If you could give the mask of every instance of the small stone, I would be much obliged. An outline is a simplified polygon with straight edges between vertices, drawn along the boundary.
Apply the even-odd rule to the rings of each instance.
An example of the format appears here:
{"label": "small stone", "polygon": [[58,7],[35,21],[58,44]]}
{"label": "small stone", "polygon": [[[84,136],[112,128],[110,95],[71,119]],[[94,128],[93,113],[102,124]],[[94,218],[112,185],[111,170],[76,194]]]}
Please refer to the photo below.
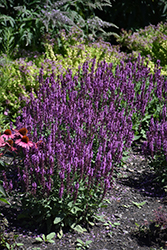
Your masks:
{"label": "small stone", "polygon": [[122,230],[124,234],[128,234],[129,232],[125,230]]}
{"label": "small stone", "polygon": [[122,218],[122,214],[115,214],[113,215],[117,218]]}

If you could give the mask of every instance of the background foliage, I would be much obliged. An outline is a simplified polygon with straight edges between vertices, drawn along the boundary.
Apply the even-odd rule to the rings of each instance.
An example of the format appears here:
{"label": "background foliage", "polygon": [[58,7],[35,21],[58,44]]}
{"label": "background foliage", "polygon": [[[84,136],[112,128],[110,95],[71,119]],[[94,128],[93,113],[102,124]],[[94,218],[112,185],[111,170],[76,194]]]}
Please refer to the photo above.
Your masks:
{"label": "background foliage", "polygon": [[23,49],[43,51],[44,48],[43,45],[48,34],[51,36],[55,36],[63,28],[68,31],[73,26],[77,27],[77,28],[81,33],[84,37],[89,37],[89,39],[95,39],[99,34],[106,35],[111,35],[104,31],[103,27],[108,27],[112,26],[116,27],[116,25],[104,21],[95,15],[94,9],[102,9],[103,6],[111,7],[110,0],[95,1],[95,3],[91,1],[82,1],[78,0],[74,2],[65,0],[61,1],[41,1],[37,0],[33,1],[27,1],[23,0],[17,1],[12,0],[8,1],[4,1],[0,0],[0,33],[1,37],[0,44],[0,50],[2,51],[10,57],[15,55],[19,52],[18,49]]}

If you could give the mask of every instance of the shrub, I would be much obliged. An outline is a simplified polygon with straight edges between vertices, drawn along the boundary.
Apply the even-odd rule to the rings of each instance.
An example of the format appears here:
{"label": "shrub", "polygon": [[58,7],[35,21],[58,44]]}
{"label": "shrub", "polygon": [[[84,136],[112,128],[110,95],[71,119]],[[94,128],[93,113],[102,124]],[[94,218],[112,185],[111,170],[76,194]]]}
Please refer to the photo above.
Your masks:
{"label": "shrub", "polygon": [[160,63],[163,68],[163,72],[166,76],[166,68],[167,62],[166,58],[167,48],[167,38],[166,40],[167,32],[167,23],[160,23],[156,26],[154,25],[150,25],[146,27],[135,32],[122,30],[122,32],[120,36],[117,40],[122,46],[127,48],[130,51],[136,51],[142,55],[140,56],[144,56],[146,57],[149,55],[152,62],[156,63],[157,60],[160,60]]}
{"label": "shrub", "polygon": [[[95,15],[95,9],[98,8],[102,10],[105,5],[111,7],[110,1],[105,0],[99,1],[96,3],[78,0],[74,2],[69,1],[65,0],[61,1],[46,1],[40,2],[36,0],[32,2],[23,0],[16,2],[11,0],[9,1],[0,1],[0,32],[1,36],[0,43],[0,50],[4,53],[9,57],[19,56],[20,52],[19,49],[27,49],[32,51],[37,50],[41,53],[44,49],[43,44],[45,41],[45,36],[48,34],[54,37],[62,29],[69,31],[72,26],[76,27],[84,37],[90,37],[97,38],[98,35],[106,36],[111,34],[103,30],[104,27],[113,27],[117,28],[117,26],[111,23],[104,21]],[[14,50],[17,53],[13,53]]]}

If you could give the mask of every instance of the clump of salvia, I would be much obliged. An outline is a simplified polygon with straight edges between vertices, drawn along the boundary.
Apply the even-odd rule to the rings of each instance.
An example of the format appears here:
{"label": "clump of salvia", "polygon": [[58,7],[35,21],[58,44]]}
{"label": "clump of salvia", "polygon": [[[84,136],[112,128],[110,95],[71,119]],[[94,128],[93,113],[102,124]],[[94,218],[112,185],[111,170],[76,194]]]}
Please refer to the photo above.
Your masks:
{"label": "clump of salvia", "polygon": [[[139,134],[142,133],[143,127],[149,129],[150,113],[155,113],[156,116],[160,118],[160,113],[156,112],[153,103],[163,104],[165,99],[166,90],[164,87],[164,80],[157,65],[153,75],[139,56],[135,62],[130,61],[124,65],[123,61],[114,72],[112,63],[108,65],[105,61],[98,64],[95,71],[96,60],[92,59],[92,64],[86,62],[78,69],[78,73],[73,76],[71,68],[63,75],[56,76],[53,74],[45,80],[42,78],[43,72],[41,68],[39,80],[40,82],[40,88],[36,95],[32,92],[25,108],[23,108],[22,117],[18,117],[16,123],[18,129],[24,127],[31,131],[30,140],[35,141],[42,141],[39,147],[33,147],[25,152],[24,166],[16,166],[18,172],[17,177],[13,182],[13,186],[17,191],[32,195],[37,201],[49,197],[55,201],[48,206],[60,209],[61,211],[63,204],[68,204],[70,210],[71,203],[77,204],[80,208],[79,216],[88,210],[97,208],[106,195],[107,191],[111,188],[113,179],[113,169],[119,165],[123,155],[123,151],[131,146],[134,136],[136,126]],[[52,210],[51,213],[58,210]]]}

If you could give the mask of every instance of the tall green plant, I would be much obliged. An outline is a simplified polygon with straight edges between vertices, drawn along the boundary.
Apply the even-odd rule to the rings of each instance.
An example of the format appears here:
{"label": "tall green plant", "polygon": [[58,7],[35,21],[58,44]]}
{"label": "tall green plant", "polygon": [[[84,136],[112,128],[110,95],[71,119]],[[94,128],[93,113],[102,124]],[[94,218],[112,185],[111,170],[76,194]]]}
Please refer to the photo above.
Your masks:
{"label": "tall green plant", "polygon": [[[45,40],[46,35],[55,36],[62,29],[69,31],[73,25],[80,31],[83,36],[96,38],[100,35],[104,36],[112,34],[105,32],[104,27],[118,27],[110,22],[105,22],[97,16],[95,14],[95,9],[99,8],[101,11],[105,5],[111,7],[110,0],[105,0],[92,2],[82,1],[78,0],[74,2],[65,0],[57,2],[53,1],[46,1],[42,2],[38,0],[32,1],[24,1],[24,0],[16,2],[14,0],[1,2],[3,1],[0,0],[0,34],[2,34],[4,29],[10,28],[11,40],[14,41],[13,48],[17,45],[21,48],[42,51],[44,50],[43,43]],[[0,50],[3,50],[2,46],[6,40],[6,36],[2,36],[2,38],[0,41]]]}

